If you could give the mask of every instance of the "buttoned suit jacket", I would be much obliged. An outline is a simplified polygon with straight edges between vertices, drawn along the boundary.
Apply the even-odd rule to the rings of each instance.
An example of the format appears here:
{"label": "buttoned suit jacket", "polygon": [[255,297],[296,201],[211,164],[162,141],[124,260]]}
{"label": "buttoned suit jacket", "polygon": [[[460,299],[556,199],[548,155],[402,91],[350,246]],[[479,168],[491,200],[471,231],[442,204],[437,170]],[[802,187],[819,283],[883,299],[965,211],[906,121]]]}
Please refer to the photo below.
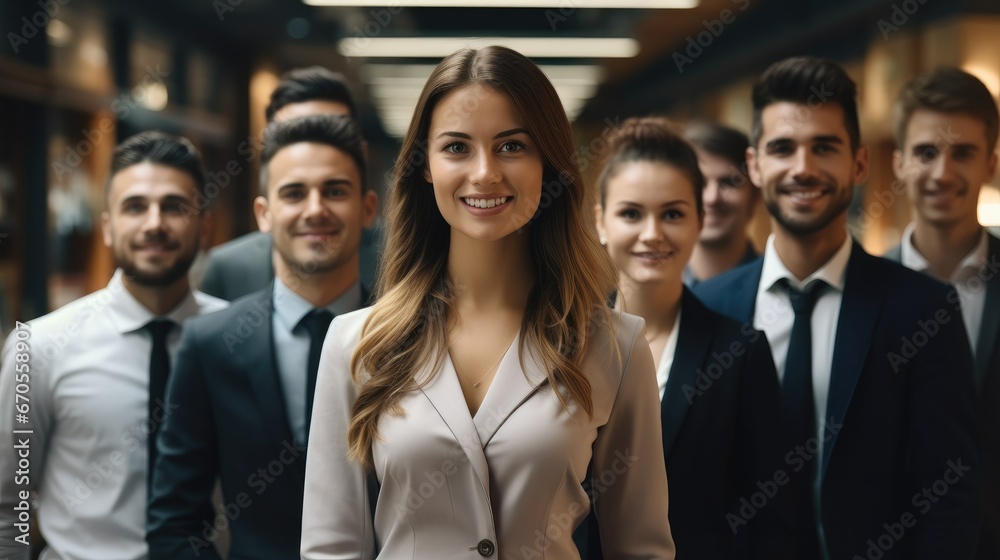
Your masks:
{"label": "buttoned suit jacket", "polygon": [[[827,408],[828,431],[818,472],[821,478],[820,513],[831,560],[880,555],[882,559],[974,558],[980,523],[980,467],[974,405],[973,367],[969,345],[953,288],[891,262],[869,255],[855,242],[846,269],[844,289],[836,335]],[[695,291],[710,308],[741,321],[752,323],[763,258],[700,284]]]}
{"label": "buttoned suit jacket", "polygon": [[[148,534],[151,560],[213,559],[219,557],[212,543],[212,527],[216,523],[228,525],[231,536],[229,559],[299,560],[306,447],[295,441],[289,421],[274,348],[272,286],[234,301],[228,309],[187,322],[170,377],[166,397],[168,414],[158,436],[158,452],[148,510]],[[225,512],[217,517],[210,500],[216,476],[221,484]]]}
{"label": "buttoned suit jacket", "polygon": [[[981,455],[982,459],[984,518],[977,556],[977,560],[994,560],[1000,557],[1000,239],[989,233],[987,265],[980,278],[986,293],[982,322],[978,340],[971,342],[975,345],[976,378],[978,393],[978,413],[981,442]],[[902,262],[901,246],[897,245],[886,253],[885,257],[896,262]]]}
{"label": "buttoned suit jacket", "polygon": [[591,383],[594,409],[591,418],[570,400],[568,412],[559,402],[541,364],[529,346],[520,352],[520,336],[502,360],[476,417],[471,416],[452,363],[444,352],[414,374],[423,385],[401,397],[402,415],[382,415],[372,453],[381,489],[372,519],[363,468],[347,458],[347,433],[357,392],[349,364],[369,310],[339,316],[331,326],[321,361],[307,460],[302,559],[414,558],[443,560],[495,558],[506,560],[532,558],[555,560],[579,558],[571,533],[591,508],[583,486],[588,466],[593,465],[594,492],[607,557],[623,559],[673,559],[674,553],[668,519],[667,482],[663,458],[658,396],[650,351],[642,335],[642,319],[613,312],[621,362],[612,348],[611,330],[599,319],[595,319],[581,367]]}

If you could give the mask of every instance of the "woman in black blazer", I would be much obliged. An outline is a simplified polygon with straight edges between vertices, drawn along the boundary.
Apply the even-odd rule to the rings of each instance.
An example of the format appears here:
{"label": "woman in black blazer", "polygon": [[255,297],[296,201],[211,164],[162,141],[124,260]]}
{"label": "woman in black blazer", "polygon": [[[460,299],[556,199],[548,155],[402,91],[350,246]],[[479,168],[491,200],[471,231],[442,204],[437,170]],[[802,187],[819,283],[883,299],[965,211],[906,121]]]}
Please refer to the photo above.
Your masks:
{"label": "woman in black blazer", "polygon": [[782,445],[779,384],[765,334],[709,310],[682,284],[682,273],[698,239],[703,219],[701,193],[704,183],[693,148],[671,131],[671,125],[663,119],[643,118],[627,120],[610,141],[609,156],[600,177],[600,204],[594,209],[600,238],[620,270],[616,307],[646,319],[646,337],[653,351],[661,400],[663,443],[670,495],[669,517],[679,560],[765,559],[790,558],[783,505],[791,491],[786,480],[800,462]]}

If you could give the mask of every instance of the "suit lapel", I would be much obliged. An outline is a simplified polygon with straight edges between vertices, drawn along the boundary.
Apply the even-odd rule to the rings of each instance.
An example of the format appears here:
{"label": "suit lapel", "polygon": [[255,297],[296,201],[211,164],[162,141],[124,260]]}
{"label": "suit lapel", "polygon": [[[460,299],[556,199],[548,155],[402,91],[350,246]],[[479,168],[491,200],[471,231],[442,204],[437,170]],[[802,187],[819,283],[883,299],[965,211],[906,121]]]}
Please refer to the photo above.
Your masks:
{"label": "suit lapel", "polygon": [[272,332],[273,299],[273,282],[266,289],[259,292],[250,303],[253,309],[267,309],[265,316],[260,326],[252,329],[244,351],[236,354],[240,370],[246,372],[253,390],[258,410],[267,424],[273,427],[279,439],[292,442],[293,438],[289,422],[275,354]]}
{"label": "suit lapel", "polygon": [[693,402],[684,391],[696,386],[698,371],[702,367],[714,337],[714,330],[707,318],[710,312],[685,288],[681,302],[681,318],[675,354],[661,405],[661,415],[664,455],[668,460],[675,442],[680,432],[685,417]]}
{"label": "suit lapel", "polygon": [[752,265],[748,265],[743,282],[735,288],[731,296],[728,315],[740,321],[752,324],[754,316],[758,288],[761,278],[764,260],[761,256]]}
{"label": "suit lapel", "polygon": [[483,447],[487,446],[494,435],[516,409],[532,395],[539,386],[547,380],[546,370],[530,350],[526,350],[523,370],[521,366],[520,351],[521,336],[519,332],[510,348],[503,358],[492,383],[474,419],[478,434]]}
{"label": "suit lapel", "polygon": [[[868,255],[855,241],[847,267],[842,301],[835,339],[826,417],[836,423],[843,422],[854,391],[863,369],[869,351],[876,322],[882,305],[881,287],[877,274],[871,271],[871,262],[875,257]],[[824,475],[840,431],[834,431],[825,446],[820,476]]]}
{"label": "suit lapel", "polygon": [[989,246],[987,268],[994,274],[986,284],[986,295],[982,320],[979,337],[976,343],[976,377],[977,389],[982,389],[990,366],[997,351],[996,347],[1000,328],[1000,270],[993,269],[995,263],[1000,262],[1000,239],[989,234]]}
{"label": "suit lapel", "polygon": [[465,453],[478,476],[487,496],[489,496],[489,471],[482,443],[477,428],[469,411],[453,364],[449,355],[445,353],[437,372],[431,371],[433,363],[428,363],[416,378],[421,381],[430,378],[421,390],[446,424]]}

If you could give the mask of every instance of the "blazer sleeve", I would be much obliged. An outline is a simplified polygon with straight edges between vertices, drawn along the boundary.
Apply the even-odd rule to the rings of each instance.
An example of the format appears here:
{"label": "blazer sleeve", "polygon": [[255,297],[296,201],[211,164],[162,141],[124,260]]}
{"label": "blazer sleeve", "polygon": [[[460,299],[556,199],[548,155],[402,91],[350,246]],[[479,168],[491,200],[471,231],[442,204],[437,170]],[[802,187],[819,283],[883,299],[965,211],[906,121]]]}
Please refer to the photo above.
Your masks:
{"label": "blazer sleeve", "polygon": [[216,560],[220,557],[213,544],[203,538],[203,521],[212,519],[215,511],[211,501],[214,482],[218,473],[216,432],[201,357],[206,349],[198,347],[196,329],[185,326],[180,347],[172,366],[166,394],[166,408],[169,412],[157,436],[158,457],[154,467],[147,511],[147,537],[150,560]]}
{"label": "blazer sleeve", "polygon": [[617,395],[607,423],[599,429],[593,448],[591,479],[594,503],[604,557],[619,560],[672,560],[675,554],[668,518],[668,494],[660,418],[660,405],[652,355],[644,336],[644,323],[640,322],[635,331],[630,345],[622,348],[625,365]]}
{"label": "blazer sleeve", "polygon": [[343,560],[372,559],[375,554],[375,542],[365,474],[363,467],[348,458],[347,433],[357,392],[350,370],[351,351],[345,348],[339,317],[331,324],[321,355],[311,425],[306,465],[301,552],[302,560]]}
{"label": "blazer sleeve", "polygon": [[[783,447],[780,387],[769,343],[764,332],[750,330],[743,371],[740,378],[739,423],[737,441],[740,470],[740,496],[749,496],[758,491],[757,483],[772,481],[776,472],[782,468]],[[791,560],[794,554],[790,545],[793,541],[790,530],[790,496],[787,490],[778,490],[766,507],[761,509],[757,517],[746,522],[744,529],[748,534],[749,558],[757,560]],[[735,519],[742,519],[735,512],[731,512]],[[738,528],[740,523],[730,523]]]}
{"label": "blazer sleeve", "polygon": [[[975,394],[971,351],[960,309],[950,301],[959,301],[953,290],[950,295],[940,299],[934,308],[935,315],[913,325],[911,333],[935,323],[940,329],[936,336],[928,335],[926,345],[920,349],[912,361],[909,402],[910,447],[914,489],[923,489],[921,494],[913,496],[911,502],[919,521],[915,526],[915,560],[928,560],[948,557],[955,560],[975,558],[981,520],[980,467],[978,448],[978,430],[975,419]],[[942,320],[946,310],[953,310],[948,321]],[[947,485],[947,492],[937,495],[942,484]]]}

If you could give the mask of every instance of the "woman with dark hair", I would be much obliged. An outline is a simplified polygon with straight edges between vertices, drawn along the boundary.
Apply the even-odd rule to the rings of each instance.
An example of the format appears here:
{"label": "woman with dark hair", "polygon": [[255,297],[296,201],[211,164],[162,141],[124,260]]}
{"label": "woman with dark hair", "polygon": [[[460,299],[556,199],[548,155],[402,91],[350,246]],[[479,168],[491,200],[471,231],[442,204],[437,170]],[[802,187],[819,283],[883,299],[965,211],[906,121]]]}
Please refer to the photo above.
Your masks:
{"label": "woman with dark hair", "polygon": [[[593,203],[576,166],[570,127],[555,90],[540,70],[525,57],[502,46],[460,50],[440,62],[422,91],[398,160],[388,206],[388,234],[374,307],[338,317],[330,327],[320,366],[307,464],[302,558],[542,558],[559,560],[580,558],[571,534],[594,505],[601,527],[608,558],[671,559],[674,555],[667,515],[667,492],[652,358],[642,333],[642,320],[610,310],[604,302],[615,284],[615,270],[586,220]],[[375,491],[364,482],[372,468],[381,487]],[[584,490],[589,471],[594,495]]]}
{"label": "woman with dark hair", "polygon": [[[694,149],[671,130],[670,122],[657,118],[628,119],[609,139],[608,157],[599,179],[600,202],[594,209],[600,240],[619,269],[619,288],[615,302],[617,309],[643,317],[646,327],[645,336],[654,354],[662,411],[663,448],[671,495],[670,521],[680,559],[717,560],[736,558],[773,559],[787,557],[786,539],[780,530],[784,496],[774,478],[781,466],[780,397],[778,382],[766,337],[760,332],[708,310],[682,283],[682,273],[699,237],[704,215],[701,193],[704,181]],[[764,493],[765,506],[756,498],[760,483],[776,491]],[[742,507],[744,501],[758,506],[752,511]]]}

